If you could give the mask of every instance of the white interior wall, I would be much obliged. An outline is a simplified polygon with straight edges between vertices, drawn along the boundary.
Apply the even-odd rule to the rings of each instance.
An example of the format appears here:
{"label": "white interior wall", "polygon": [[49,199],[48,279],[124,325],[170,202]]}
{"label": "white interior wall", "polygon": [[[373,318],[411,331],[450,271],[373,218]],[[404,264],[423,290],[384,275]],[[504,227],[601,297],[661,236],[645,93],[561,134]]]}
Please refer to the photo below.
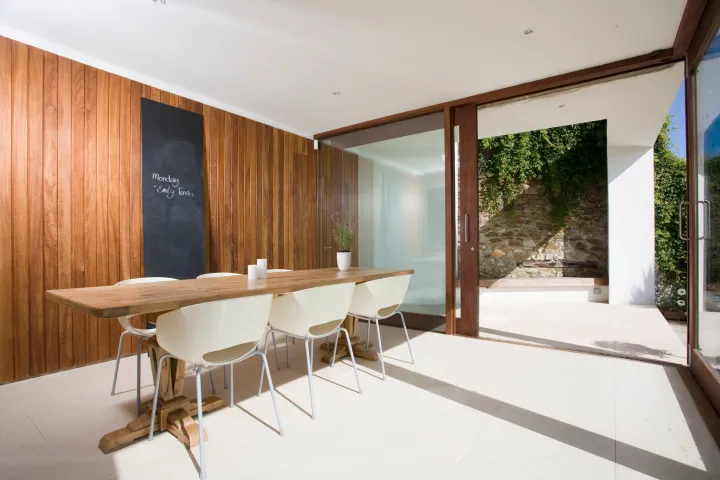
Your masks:
{"label": "white interior wall", "polygon": [[654,199],[654,165],[653,148],[611,145],[608,137],[607,159],[608,179],[608,236],[609,304],[617,304],[654,305],[655,264]]}

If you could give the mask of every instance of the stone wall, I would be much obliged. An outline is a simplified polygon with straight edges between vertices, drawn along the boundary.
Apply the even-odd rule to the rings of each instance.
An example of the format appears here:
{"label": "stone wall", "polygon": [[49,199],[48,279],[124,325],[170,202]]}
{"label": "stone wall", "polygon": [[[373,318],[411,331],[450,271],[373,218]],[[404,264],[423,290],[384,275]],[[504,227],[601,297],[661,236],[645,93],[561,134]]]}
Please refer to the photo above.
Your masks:
{"label": "stone wall", "polygon": [[479,246],[479,276],[484,279],[511,278],[563,277],[598,277],[607,276],[608,255],[607,185],[600,185],[588,189],[577,210],[566,218],[562,225],[557,225],[550,216],[551,206],[544,194],[542,182],[532,182],[525,186],[525,190],[512,205],[505,206],[495,217],[480,211]]}

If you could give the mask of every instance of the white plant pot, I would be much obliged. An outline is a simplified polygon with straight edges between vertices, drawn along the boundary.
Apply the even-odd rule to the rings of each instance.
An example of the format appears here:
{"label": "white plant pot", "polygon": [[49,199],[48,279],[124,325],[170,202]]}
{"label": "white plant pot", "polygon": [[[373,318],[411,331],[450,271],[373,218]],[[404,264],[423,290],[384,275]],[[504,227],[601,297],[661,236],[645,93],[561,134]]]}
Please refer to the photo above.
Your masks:
{"label": "white plant pot", "polygon": [[337,263],[339,271],[346,271],[350,268],[351,262],[351,252],[337,252]]}

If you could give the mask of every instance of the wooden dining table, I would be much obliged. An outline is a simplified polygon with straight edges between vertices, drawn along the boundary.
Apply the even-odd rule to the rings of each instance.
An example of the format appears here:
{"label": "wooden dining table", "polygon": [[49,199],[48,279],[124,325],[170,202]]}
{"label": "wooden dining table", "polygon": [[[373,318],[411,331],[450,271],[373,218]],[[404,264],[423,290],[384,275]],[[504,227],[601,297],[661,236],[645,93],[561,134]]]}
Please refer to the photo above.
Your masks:
{"label": "wooden dining table", "polygon": [[[357,283],[413,273],[411,269],[383,269],[354,267],[344,272],[331,268],[270,273],[266,279],[250,280],[244,275],[173,281],[52,290],[46,292],[47,299],[98,318],[113,319],[118,317],[146,314],[157,314],[200,303],[265,294],[281,295],[310,288],[350,282]],[[141,414],[124,427],[104,435],[99,442],[100,451],[107,453],[120,449],[149,434],[151,428],[157,431],[168,431],[189,448],[198,444],[200,432],[193,418],[197,413],[197,402],[184,396],[185,361],[170,358],[163,365],[161,371],[157,372],[157,359],[166,353],[154,338],[147,342],[154,380],[160,375],[160,388],[156,420],[154,425],[150,425],[151,402],[147,401],[142,404]],[[351,336],[350,346],[344,339],[339,341],[336,358],[348,355],[351,348],[356,356],[377,361],[377,353],[369,350],[362,340],[354,335],[358,321],[353,317],[347,317],[344,324]],[[203,400],[202,411],[207,414],[224,406],[223,400],[216,396],[211,396]],[[332,359],[333,344],[323,345],[328,351],[321,359],[329,363]],[[202,433],[207,440],[207,432]]]}

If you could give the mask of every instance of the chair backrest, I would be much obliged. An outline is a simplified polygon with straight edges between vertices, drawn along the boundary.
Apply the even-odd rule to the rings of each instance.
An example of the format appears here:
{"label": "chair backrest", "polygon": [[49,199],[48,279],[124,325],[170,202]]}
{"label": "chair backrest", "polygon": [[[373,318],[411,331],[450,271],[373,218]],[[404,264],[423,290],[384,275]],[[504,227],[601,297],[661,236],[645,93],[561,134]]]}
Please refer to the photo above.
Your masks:
{"label": "chair backrest", "polygon": [[407,292],[410,280],[412,275],[402,275],[365,282],[357,285],[353,297],[349,310],[351,314],[372,318],[378,317],[383,318],[394,314],[402,303]]}
{"label": "chair backrest", "polygon": [[268,273],[288,272],[292,271],[294,270],[286,269],[268,269],[267,272]]}
{"label": "chair backrest", "polygon": [[346,318],[355,285],[354,283],[337,284],[312,288],[290,293],[273,299],[270,321],[271,325],[295,333],[305,335],[321,336],[334,330]]}
{"label": "chair backrest", "polygon": [[224,277],[231,276],[238,276],[243,274],[228,272],[215,272],[213,273],[208,273],[197,276],[197,279],[208,278]]}
{"label": "chair backrest", "polygon": [[[154,329],[142,329],[134,327],[130,322],[130,320],[134,315],[132,316],[127,316],[117,317],[120,323],[125,330],[133,334],[141,336],[151,335],[154,334]],[[116,283],[115,286],[124,285],[170,281],[175,281],[175,278],[161,277],[141,277],[137,278],[127,279]]]}
{"label": "chair backrest", "polygon": [[[203,303],[185,307],[160,315],[157,321],[157,340],[160,346],[174,356],[196,365],[206,365],[221,364],[241,357],[255,348],[265,333],[271,309],[272,295],[268,294]],[[233,351],[239,351],[242,353],[233,357]]]}

